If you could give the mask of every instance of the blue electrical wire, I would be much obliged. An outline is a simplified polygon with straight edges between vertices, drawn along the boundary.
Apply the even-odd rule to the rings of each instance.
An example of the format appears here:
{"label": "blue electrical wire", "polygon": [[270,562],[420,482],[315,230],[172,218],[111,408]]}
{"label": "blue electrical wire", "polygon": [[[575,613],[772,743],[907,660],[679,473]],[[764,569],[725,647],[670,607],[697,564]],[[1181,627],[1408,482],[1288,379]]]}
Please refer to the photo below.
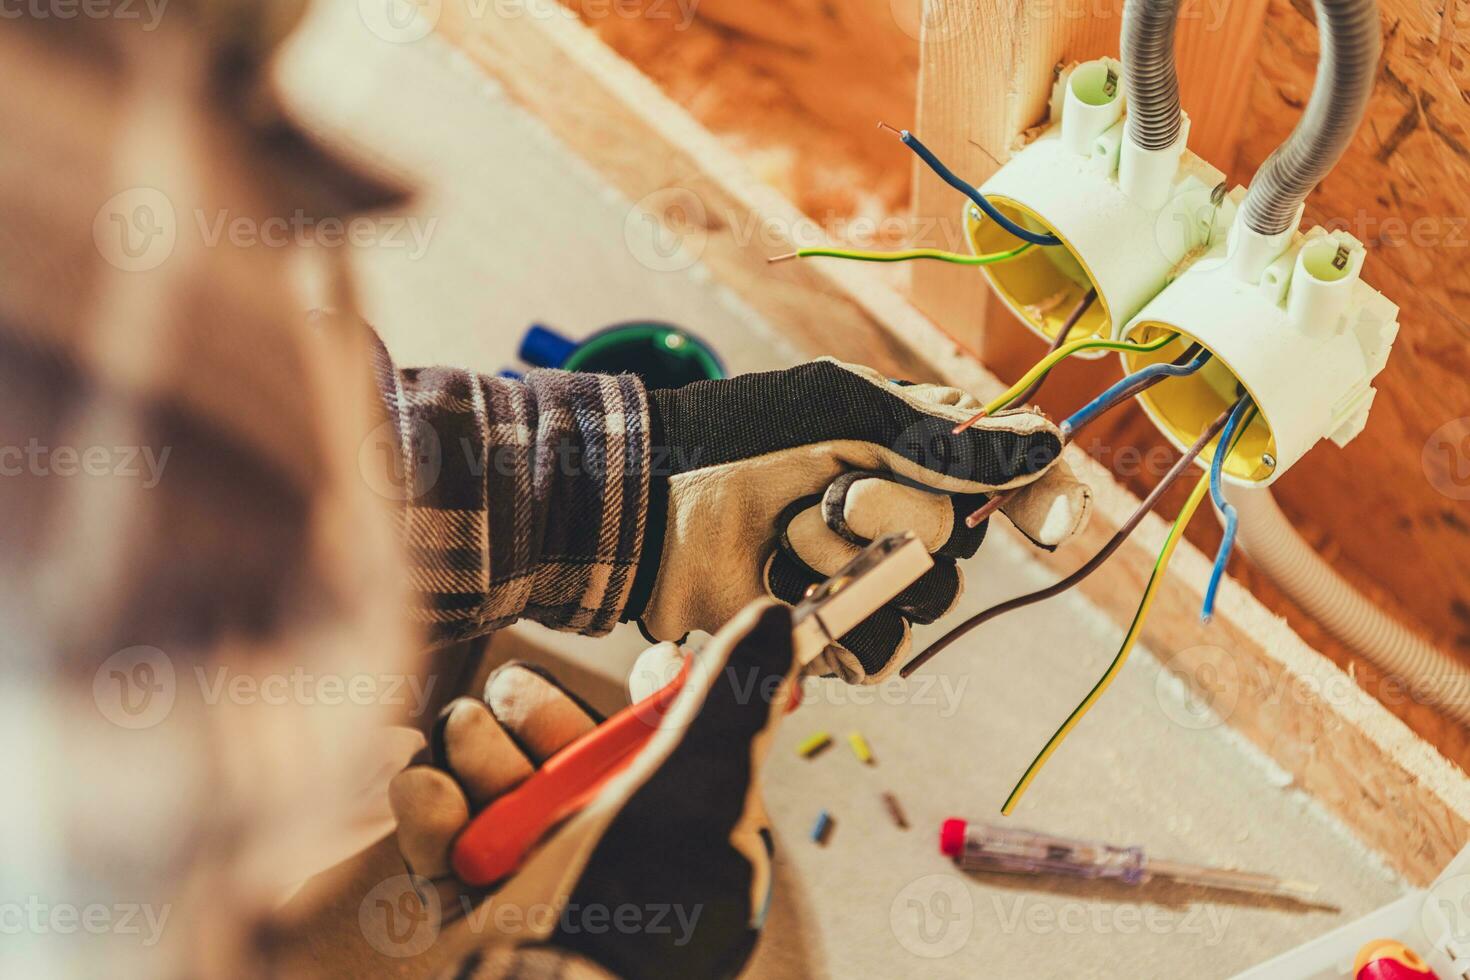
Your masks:
{"label": "blue electrical wire", "polygon": [[939,177],[952,187],[964,194],[992,219],[1016,237],[1036,245],[1053,246],[1061,244],[1061,240],[1053,234],[1033,232],[1019,225],[1006,216],[973,186],[956,175],[939,160],[920,140],[907,130],[893,130],[899,134],[901,141],[924,161]]}
{"label": "blue electrical wire", "polygon": [[1163,378],[1188,376],[1201,370],[1210,359],[1211,355],[1207,350],[1201,352],[1194,360],[1184,364],[1166,362],[1153,364],[1123,378],[1064,421],[1061,426],[1062,438],[1067,439],[1075,432],[1125,399],[1140,393],[1141,389],[1149,387]]}
{"label": "blue electrical wire", "polygon": [[1252,400],[1247,396],[1242,396],[1233,409],[1220,437],[1210,470],[1210,490],[1214,503],[1225,516],[1224,533],[1204,596],[1201,614],[1202,621],[1208,623],[1212,618],[1217,592],[1233,548],[1238,526],[1238,513],[1236,508],[1226,500],[1223,493],[1222,480],[1225,459],[1233,449],[1237,433],[1248,412],[1252,409]]}

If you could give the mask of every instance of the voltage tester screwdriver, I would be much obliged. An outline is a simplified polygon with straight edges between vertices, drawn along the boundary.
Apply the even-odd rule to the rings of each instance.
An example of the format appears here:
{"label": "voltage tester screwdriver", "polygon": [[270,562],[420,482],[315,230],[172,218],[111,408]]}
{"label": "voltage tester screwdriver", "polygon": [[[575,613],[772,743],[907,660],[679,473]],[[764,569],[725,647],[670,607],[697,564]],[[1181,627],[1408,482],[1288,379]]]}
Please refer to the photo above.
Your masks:
{"label": "voltage tester screwdriver", "polygon": [[1319,887],[1315,884],[1278,878],[1270,875],[1147,858],[1140,847],[1123,847],[1097,842],[1073,839],[950,818],[941,827],[940,849],[964,870],[1033,875],[1055,875],[1086,879],[1112,879],[1128,884],[1140,884],[1158,877],[1186,884],[1289,898],[1305,902],[1313,900]]}

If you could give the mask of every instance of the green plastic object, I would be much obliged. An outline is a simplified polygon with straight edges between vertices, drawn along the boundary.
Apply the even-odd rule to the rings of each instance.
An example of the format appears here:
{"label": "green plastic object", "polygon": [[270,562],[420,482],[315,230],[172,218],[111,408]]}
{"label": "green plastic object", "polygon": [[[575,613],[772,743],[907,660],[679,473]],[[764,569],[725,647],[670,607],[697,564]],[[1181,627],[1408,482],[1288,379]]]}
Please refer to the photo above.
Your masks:
{"label": "green plastic object", "polygon": [[652,387],[663,388],[678,387],[695,381],[725,378],[724,364],[704,342],[671,324],[649,322],[625,324],[609,328],[593,336],[575,350],[562,366],[567,370],[600,373],[635,373]]}

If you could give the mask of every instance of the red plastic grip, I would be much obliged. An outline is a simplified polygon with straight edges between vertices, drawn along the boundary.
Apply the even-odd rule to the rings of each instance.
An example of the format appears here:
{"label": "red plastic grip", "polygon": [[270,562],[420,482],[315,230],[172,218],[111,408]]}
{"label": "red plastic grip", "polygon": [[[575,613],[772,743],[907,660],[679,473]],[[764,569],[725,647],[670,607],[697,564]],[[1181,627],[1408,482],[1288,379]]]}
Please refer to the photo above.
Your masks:
{"label": "red plastic grip", "polygon": [[518,787],[495,800],[471,821],[455,842],[451,860],[456,875],[466,883],[478,887],[491,885],[516,872],[528,854],[548,831],[577,812],[599,793],[608,780],[626,767],[658,730],[664,715],[688,677],[688,661],[673,681],[641,702],[624,709],[555,754]]}

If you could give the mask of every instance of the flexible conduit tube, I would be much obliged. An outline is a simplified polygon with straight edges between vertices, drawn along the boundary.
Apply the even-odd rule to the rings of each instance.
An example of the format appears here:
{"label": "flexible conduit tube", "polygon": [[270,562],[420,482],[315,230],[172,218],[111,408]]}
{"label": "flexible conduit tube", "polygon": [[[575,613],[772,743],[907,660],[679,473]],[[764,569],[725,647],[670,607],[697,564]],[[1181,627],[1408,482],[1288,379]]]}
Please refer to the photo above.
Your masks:
{"label": "flexible conduit tube", "polygon": [[1178,138],[1182,123],[1179,87],[1175,58],[1175,33],[1179,10],[1179,0],[1127,0],[1124,8],[1120,43],[1124,71],[1128,113],[1125,132],[1136,145],[1148,150],[1161,150],[1171,147]]}
{"label": "flexible conduit tube", "polygon": [[1252,181],[1242,207],[1244,221],[1251,230],[1266,237],[1293,229],[1305,197],[1339,161],[1363,118],[1376,75],[1381,48],[1381,29],[1375,0],[1313,0],[1320,37],[1319,64],[1311,96],[1302,117],[1288,139],[1269,156]]}
{"label": "flexible conduit tube", "polygon": [[1470,670],[1389,616],[1352,586],[1300,536],[1268,490],[1226,486],[1226,497],[1240,511],[1239,544],[1248,555],[1291,598],[1339,639],[1405,686],[1415,697],[1436,706],[1462,724],[1470,726]]}

